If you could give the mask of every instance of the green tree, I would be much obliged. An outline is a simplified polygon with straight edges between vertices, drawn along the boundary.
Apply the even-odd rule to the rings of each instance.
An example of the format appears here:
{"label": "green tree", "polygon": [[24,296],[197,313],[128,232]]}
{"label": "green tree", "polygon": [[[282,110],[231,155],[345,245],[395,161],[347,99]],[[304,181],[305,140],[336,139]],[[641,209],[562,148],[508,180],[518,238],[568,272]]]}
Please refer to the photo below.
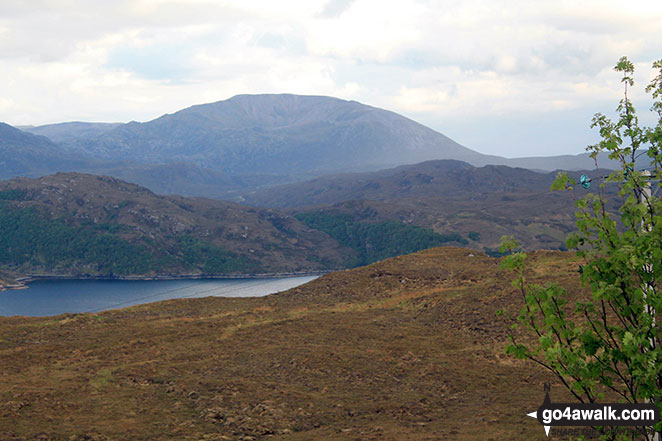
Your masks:
{"label": "green tree", "polygon": [[[512,238],[504,238],[503,249],[514,252],[503,260],[503,266],[516,271],[517,277],[514,283],[522,293],[525,303],[518,318],[519,326],[533,332],[534,339],[512,337],[507,352],[520,358],[532,360],[550,370],[580,402],[594,402],[604,399],[607,393],[625,402],[654,402],[662,411],[662,333],[660,329],[662,305],[661,285],[662,275],[662,200],[650,192],[650,186],[658,187],[662,169],[662,59],[652,64],[658,73],[646,89],[652,96],[654,103],[650,110],[656,114],[657,124],[652,127],[640,127],[634,106],[628,96],[628,87],[634,86],[634,65],[624,56],[613,69],[622,74],[624,96],[617,108],[618,118],[614,121],[599,113],[593,118],[592,126],[599,129],[601,141],[587,148],[597,165],[598,154],[604,152],[619,163],[619,169],[605,178],[599,178],[598,194],[589,194],[577,200],[576,223],[578,230],[567,238],[567,247],[576,249],[582,263],[580,267],[581,280],[590,290],[590,298],[569,294],[557,284],[531,285],[525,279],[526,255]],[[608,210],[605,192],[607,185],[618,185],[621,204],[617,212]],[[559,173],[552,190],[574,189],[577,183],[565,173]],[[646,154],[650,175],[638,170],[634,161]],[[603,439],[620,439],[615,431],[606,430]],[[660,439],[642,429],[641,437],[649,440]],[[655,428],[658,437],[662,427],[659,422]]]}

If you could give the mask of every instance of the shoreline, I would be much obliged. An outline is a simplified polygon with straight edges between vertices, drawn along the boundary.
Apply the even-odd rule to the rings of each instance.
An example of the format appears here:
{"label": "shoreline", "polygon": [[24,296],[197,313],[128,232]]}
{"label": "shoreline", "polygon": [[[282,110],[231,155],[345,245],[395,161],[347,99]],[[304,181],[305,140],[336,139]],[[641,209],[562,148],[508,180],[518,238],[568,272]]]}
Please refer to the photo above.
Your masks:
{"label": "shoreline", "polygon": [[72,281],[81,280],[114,280],[137,281],[181,280],[220,279],[256,279],[267,278],[271,279],[295,277],[316,276],[320,276],[340,269],[334,270],[309,271],[291,272],[269,273],[225,274],[221,275],[197,274],[171,275],[137,276],[92,276],[49,274],[35,274],[17,278],[10,284],[0,285],[0,291],[17,290],[29,289],[29,283],[41,280],[68,280]]}
{"label": "shoreline", "polygon": [[25,284],[23,283],[16,283],[14,284],[10,284],[0,285],[0,292],[8,291],[13,290],[21,290],[30,288]]}

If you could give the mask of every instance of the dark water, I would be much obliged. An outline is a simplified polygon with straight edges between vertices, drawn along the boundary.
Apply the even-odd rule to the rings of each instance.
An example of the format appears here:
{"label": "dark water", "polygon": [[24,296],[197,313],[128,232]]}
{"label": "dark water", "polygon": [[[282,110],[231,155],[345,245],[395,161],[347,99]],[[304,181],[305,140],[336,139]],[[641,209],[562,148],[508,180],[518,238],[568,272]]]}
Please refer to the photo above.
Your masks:
{"label": "dark water", "polygon": [[43,280],[30,283],[28,289],[0,292],[0,316],[22,315],[27,316],[45,316],[66,313],[95,312],[170,299],[216,296],[227,297],[239,297],[262,296],[281,291],[300,285],[316,278],[318,276],[303,276],[299,277],[257,279],[209,279],[187,280],[139,281],[105,280]]}

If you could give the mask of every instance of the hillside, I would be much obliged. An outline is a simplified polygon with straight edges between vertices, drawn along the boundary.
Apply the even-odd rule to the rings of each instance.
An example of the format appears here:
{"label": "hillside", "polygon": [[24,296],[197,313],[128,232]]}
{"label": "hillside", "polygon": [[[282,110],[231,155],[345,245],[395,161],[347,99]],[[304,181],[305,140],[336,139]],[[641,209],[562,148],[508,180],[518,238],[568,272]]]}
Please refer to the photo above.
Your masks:
{"label": "hillside", "polygon": [[272,209],[261,209],[209,199],[174,196],[158,196],[145,188],[113,178],[75,173],[60,173],[37,179],[18,178],[0,183],[0,269],[17,276],[29,274],[77,277],[160,277],[244,274],[264,274],[321,271],[355,266],[440,245],[466,244],[468,240],[458,235],[446,235],[416,226],[394,221],[344,223],[328,231]]}
{"label": "hillside", "polygon": [[326,270],[340,267],[351,252],[343,248],[325,234],[308,228],[294,218],[272,210],[258,209],[208,199],[158,196],[147,189],[112,178],[73,173],[60,173],[38,179],[18,178],[0,183],[0,230],[0,268],[18,274],[58,274],[74,276],[127,276],[271,273]]}
{"label": "hillside", "polygon": [[[259,206],[267,205],[287,209],[301,220],[315,216],[320,223],[324,217],[329,224],[343,217],[355,222],[375,222],[394,221],[431,229],[440,234],[456,234],[469,239],[468,246],[494,253],[502,235],[514,235],[528,249],[563,249],[566,234],[575,229],[574,218],[575,209],[573,196],[566,193],[549,191],[557,173],[539,173],[524,169],[501,166],[474,167],[465,162],[441,160],[367,173],[352,173],[321,177],[314,180],[259,190],[244,195],[242,202]],[[615,202],[617,188],[607,188],[607,195]],[[577,195],[585,194],[585,190],[578,188]],[[584,172],[594,177],[596,172]],[[576,179],[580,173],[571,173]]]}
{"label": "hillside", "polygon": [[165,164],[148,164],[126,161],[104,161],[97,165],[88,167],[80,170],[91,174],[112,176],[147,188],[159,194],[168,195],[193,196],[203,196],[208,198],[229,199],[229,195],[245,187],[243,180],[228,175],[222,172],[198,167],[189,163],[179,162],[173,162]]}
{"label": "hillside", "polygon": [[[520,308],[520,296],[510,285],[510,276],[498,268],[496,260],[466,249],[440,248],[381,262],[371,266],[330,274],[285,293],[259,298],[216,298],[175,300],[94,314],[72,314],[46,318],[0,318],[0,352],[4,364],[0,374],[0,439],[31,439],[42,433],[43,439],[100,440],[330,440],[528,440],[544,438],[542,426],[525,415],[539,406],[543,397],[543,382],[551,382],[553,399],[563,401],[563,388],[538,367],[507,358],[503,353],[510,322],[495,317],[497,308],[511,313]],[[541,252],[530,255],[534,266],[529,281],[540,282],[552,278],[568,288],[578,289],[576,265],[569,254]]]}
{"label": "hillside", "polygon": [[283,209],[299,208],[309,206],[326,205],[353,200],[390,201],[400,199],[417,199],[434,197],[461,200],[480,200],[492,193],[521,193],[547,191],[554,181],[556,173],[539,173],[524,169],[501,166],[475,167],[466,162],[451,160],[435,160],[373,172],[340,174],[327,176],[303,182],[284,185],[244,193],[241,198],[242,203],[258,206],[267,206]]}

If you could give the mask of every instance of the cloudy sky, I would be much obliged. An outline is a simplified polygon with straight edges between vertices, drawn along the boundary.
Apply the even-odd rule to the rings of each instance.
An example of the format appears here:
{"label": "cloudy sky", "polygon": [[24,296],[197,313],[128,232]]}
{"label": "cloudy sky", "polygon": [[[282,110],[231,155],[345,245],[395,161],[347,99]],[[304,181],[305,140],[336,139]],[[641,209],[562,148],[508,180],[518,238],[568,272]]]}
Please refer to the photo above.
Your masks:
{"label": "cloudy sky", "polygon": [[609,113],[616,107],[621,91],[618,75],[611,70],[620,56],[627,55],[637,66],[635,99],[640,113],[648,113],[650,102],[642,90],[652,76],[651,62],[662,57],[662,1],[559,0],[411,1],[371,0],[242,0],[0,0],[0,120],[14,125],[41,124],[75,120],[119,122],[144,121],[199,103],[223,100],[242,93],[285,93],[328,95],[352,100],[398,112],[443,133],[471,149],[510,157],[578,153],[597,138],[589,126],[592,115],[598,111]]}

